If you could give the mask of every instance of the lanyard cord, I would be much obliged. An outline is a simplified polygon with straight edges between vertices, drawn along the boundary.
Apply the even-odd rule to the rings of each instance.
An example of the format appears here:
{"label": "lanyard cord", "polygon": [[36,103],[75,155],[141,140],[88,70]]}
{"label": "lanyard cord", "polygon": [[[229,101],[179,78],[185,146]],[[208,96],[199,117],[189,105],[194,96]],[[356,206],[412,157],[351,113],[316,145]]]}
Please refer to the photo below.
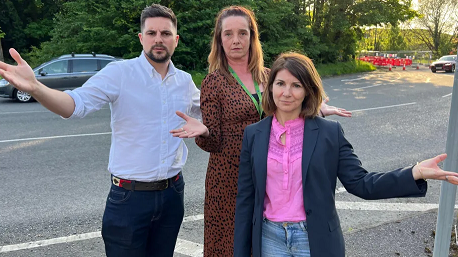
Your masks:
{"label": "lanyard cord", "polygon": [[260,116],[260,118],[261,120],[263,111],[262,106],[262,96],[259,87],[258,83],[254,80],[253,79],[255,89],[259,99],[259,102],[257,101],[256,100],[243,83],[233,69],[229,66],[229,70],[232,75],[242,87],[247,94],[249,95],[253,102]]}

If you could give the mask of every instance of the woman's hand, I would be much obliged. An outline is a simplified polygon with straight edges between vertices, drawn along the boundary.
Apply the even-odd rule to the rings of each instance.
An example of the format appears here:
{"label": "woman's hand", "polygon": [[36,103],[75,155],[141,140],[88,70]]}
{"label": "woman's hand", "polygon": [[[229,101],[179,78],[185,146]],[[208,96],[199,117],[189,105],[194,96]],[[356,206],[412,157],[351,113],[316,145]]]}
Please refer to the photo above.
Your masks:
{"label": "woman's hand", "polygon": [[176,129],[170,131],[170,132],[173,136],[174,137],[187,138],[191,138],[199,136],[209,137],[209,133],[208,128],[196,119],[189,116],[179,111],[176,111],[176,113],[179,117],[183,118],[186,122],[186,123],[183,127]]}
{"label": "woman's hand", "polygon": [[458,185],[458,173],[445,171],[438,167],[438,163],[439,163],[446,159],[447,154],[442,154],[433,158],[425,160],[421,162],[414,166],[412,170],[414,179],[416,180],[421,179],[425,179],[444,180],[448,182],[453,184]]}
{"label": "woman's hand", "polygon": [[325,116],[336,115],[344,117],[351,117],[352,115],[352,113],[342,108],[338,108],[333,106],[326,105],[329,100],[328,96],[326,99],[324,99],[321,105],[321,113]]}

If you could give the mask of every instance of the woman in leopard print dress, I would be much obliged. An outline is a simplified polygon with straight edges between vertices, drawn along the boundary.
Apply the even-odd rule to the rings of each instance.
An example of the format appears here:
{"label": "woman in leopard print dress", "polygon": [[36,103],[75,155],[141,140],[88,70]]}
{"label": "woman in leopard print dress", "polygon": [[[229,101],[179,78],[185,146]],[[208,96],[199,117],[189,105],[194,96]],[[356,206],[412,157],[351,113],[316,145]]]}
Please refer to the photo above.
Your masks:
{"label": "woman in leopard print dress", "polygon": [[[260,121],[262,114],[260,100],[264,85],[267,81],[269,70],[265,68],[257,26],[254,15],[250,10],[239,6],[232,6],[224,9],[217,16],[212,43],[211,53],[208,58],[209,64],[209,73],[203,81],[201,87],[201,107],[203,122],[209,130],[209,137],[196,137],[196,144],[205,151],[210,152],[205,184],[204,225],[204,257],[223,256],[233,256],[233,245],[235,214],[235,201],[237,193],[238,168],[244,128],[248,125]],[[343,116],[350,116],[351,114],[342,109],[322,104],[322,112],[327,115],[336,114]]]}

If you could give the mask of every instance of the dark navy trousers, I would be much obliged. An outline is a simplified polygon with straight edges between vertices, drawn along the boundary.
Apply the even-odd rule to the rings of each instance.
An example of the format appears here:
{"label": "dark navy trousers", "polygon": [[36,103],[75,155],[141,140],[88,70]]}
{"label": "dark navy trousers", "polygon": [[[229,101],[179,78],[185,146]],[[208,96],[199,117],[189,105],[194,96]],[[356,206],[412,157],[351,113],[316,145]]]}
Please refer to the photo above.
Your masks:
{"label": "dark navy trousers", "polygon": [[127,190],[118,186],[112,185],[107,200],[102,225],[102,236],[105,244],[105,248],[107,257],[172,257],[174,250],[178,234],[184,215],[184,190],[185,184],[181,173],[179,177],[176,181],[169,180],[169,186],[167,189],[158,191],[143,191]]}

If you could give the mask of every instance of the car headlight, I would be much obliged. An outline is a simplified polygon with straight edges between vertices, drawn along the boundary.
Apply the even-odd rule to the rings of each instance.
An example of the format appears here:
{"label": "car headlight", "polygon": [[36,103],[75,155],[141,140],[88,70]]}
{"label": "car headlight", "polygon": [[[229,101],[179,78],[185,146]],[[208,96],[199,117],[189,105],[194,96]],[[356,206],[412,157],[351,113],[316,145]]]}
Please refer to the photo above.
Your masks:
{"label": "car headlight", "polygon": [[10,84],[9,83],[9,82],[4,79],[1,79],[0,82],[0,87],[4,87]]}

